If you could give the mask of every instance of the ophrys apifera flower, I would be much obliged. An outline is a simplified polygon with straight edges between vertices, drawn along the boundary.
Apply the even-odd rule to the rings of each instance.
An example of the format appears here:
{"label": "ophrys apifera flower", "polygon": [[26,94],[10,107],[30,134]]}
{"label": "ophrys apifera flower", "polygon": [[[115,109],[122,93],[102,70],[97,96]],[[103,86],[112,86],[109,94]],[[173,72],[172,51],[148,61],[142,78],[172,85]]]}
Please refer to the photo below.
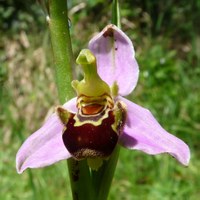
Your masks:
{"label": "ophrys apifera flower", "polygon": [[93,38],[89,44],[89,49],[82,50],[77,59],[77,64],[81,65],[84,73],[84,79],[81,81],[73,80],[72,85],[76,92],[77,96],[67,102],[62,106],[58,106],[55,111],[38,131],[32,134],[24,143],[18,151],[16,160],[17,164],[17,170],[20,174],[27,168],[35,168],[47,166],[64,159],[72,157],[78,160],[83,159],[94,159],[101,160],[108,159],[115,147],[117,143],[128,149],[136,149],[152,155],[163,153],[169,153],[184,165],[188,165],[190,157],[190,152],[188,147],[183,141],[164,130],[153,116],[150,111],[122,97],[131,93],[137,84],[139,73],[138,65],[135,59],[135,52],[131,41],[120,29],[113,25],[108,25],[103,31]]}

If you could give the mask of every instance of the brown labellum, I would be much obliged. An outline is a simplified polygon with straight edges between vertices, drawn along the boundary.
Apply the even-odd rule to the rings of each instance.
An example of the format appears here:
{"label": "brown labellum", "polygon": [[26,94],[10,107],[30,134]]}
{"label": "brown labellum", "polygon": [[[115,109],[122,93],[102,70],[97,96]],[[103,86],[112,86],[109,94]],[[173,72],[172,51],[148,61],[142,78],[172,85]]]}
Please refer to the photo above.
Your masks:
{"label": "brown labellum", "polygon": [[115,117],[112,110],[111,109],[108,113],[108,117],[104,119],[100,125],[94,125],[91,123],[86,123],[82,125],[78,126],[74,126],[75,122],[74,117],[74,115],[71,115],[67,124],[66,123],[66,128],[64,132],[63,133],[63,140],[65,145],[68,150],[73,156],[74,157],[79,160],[79,159],[96,157],[100,157],[104,158],[110,156],[116,145],[118,140],[118,134],[113,130],[112,125],[115,121]]}

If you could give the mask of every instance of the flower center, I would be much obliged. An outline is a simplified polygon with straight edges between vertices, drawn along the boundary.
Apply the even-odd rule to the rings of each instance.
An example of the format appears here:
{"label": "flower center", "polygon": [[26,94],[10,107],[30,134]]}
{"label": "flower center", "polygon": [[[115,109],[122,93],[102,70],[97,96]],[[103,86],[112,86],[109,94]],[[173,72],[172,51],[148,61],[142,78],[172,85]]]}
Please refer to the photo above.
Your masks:
{"label": "flower center", "polygon": [[82,50],[77,59],[77,63],[81,65],[83,69],[84,73],[84,79],[81,81],[73,81],[72,84],[77,93],[77,113],[71,113],[61,107],[57,107],[57,112],[59,116],[65,127],[63,131],[63,141],[67,149],[71,154],[74,158],[78,160],[86,158],[106,158],[110,156],[114,149],[118,141],[118,137],[122,131],[126,118],[126,109],[125,105],[121,102],[114,102],[112,97],[110,88],[99,76],[97,72],[96,59],[92,53],[88,50]]}

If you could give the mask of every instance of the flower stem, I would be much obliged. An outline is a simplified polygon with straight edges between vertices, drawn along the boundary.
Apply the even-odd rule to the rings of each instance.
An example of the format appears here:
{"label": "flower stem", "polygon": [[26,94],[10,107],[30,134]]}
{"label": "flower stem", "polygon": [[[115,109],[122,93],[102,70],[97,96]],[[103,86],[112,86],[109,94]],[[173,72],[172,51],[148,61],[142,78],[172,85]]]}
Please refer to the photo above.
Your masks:
{"label": "flower stem", "polygon": [[104,163],[102,167],[97,171],[92,171],[93,181],[93,185],[96,190],[97,198],[97,200],[106,200],[108,196],[110,188],[114,174],[116,167],[120,150],[120,149],[119,145],[117,145],[111,156],[108,161],[104,161]]}
{"label": "flower stem", "polygon": [[[49,15],[47,19],[49,26],[53,51],[55,64],[56,74],[56,82],[58,90],[59,99],[62,104],[66,101],[74,97],[74,92],[71,86],[71,82],[73,78],[72,70],[74,63],[74,59],[72,49],[68,20],[67,4],[67,0],[49,0]],[[85,199],[90,200],[94,199],[93,194],[91,187],[91,180],[89,168],[85,161],[78,162],[72,158],[68,160],[68,167],[70,178],[72,194],[74,200],[77,199],[81,200]]]}
{"label": "flower stem", "polygon": [[118,0],[113,0],[112,5],[112,24],[114,24],[120,28],[121,28],[120,15],[119,3]]}
{"label": "flower stem", "polygon": [[72,195],[74,200],[93,200],[97,198],[94,198],[94,193],[91,181],[90,175],[90,171],[88,167],[87,162],[86,160],[81,161],[77,161],[73,159],[69,159],[68,162],[68,168],[70,172],[71,188],[73,189],[72,191]]}
{"label": "flower stem", "polygon": [[[110,188],[114,174],[116,167],[119,155],[120,149],[121,148],[117,145],[109,160],[104,162],[103,165],[97,172],[93,171],[92,174],[94,188],[96,189],[97,197],[98,197],[97,200],[106,200],[109,193]],[[120,21],[120,17],[119,4],[118,0],[113,0],[112,5],[112,24],[114,24],[120,28],[121,24]]]}
{"label": "flower stem", "polygon": [[69,30],[68,18],[67,5],[67,1],[65,0],[49,0],[49,15],[50,13],[49,19],[47,16],[47,19],[49,26],[51,37],[52,46],[54,57],[56,73],[56,80],[60,102],[63,103],[67,100],[71,99],[74,95],[74,92],[71,86],[71,82],[73,78],[72,74],[72,68],[74,64],[74,60],[73,55],[71,42]]}

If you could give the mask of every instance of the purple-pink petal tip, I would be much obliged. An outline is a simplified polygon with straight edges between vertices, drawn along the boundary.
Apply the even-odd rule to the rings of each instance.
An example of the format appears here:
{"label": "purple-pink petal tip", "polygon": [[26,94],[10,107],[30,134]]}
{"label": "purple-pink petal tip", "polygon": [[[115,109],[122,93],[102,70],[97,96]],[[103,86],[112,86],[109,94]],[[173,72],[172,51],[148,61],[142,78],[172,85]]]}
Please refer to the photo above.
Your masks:
{"label": "purple-pink petal tip", "polygon": [[62,132],[63,126],[56,115],[57,114],[53,114],[45,123],[41,128],[30,136],[23,144],[19,150],[16,156],[16,168],[18,173],[22,173],[25,169],[30,168],[36,168],[48,166],[60,160],[66,159],[70,157],[70,155],[66,149],[63,143],[62,138]]}
{"label": "purple-pink petal tip", "polygon": [[126,103],[127,107],[128,113],[127,123],[124,129],[124,133],[122,135],[120,139],[120,143],[125,147],[131,149],[136,149],[152,155],[163,153],[168,153],[178,160],[182,164],[186,166],[189,164],[190,156],[190,151],[188,145],[186,144],[180,139],[171,134],[164,130],[153,116],[150,111],[121,97],[119,98]]}
{"label": "purple-pink petal tip", "polygon": [[[65,147],[62,139],[62,135],[63,125],[57,115],[54,112],[48,119],[41,128],[34,133],[30,136],[27,139],[22,145],[19,150],[16,156],[16,168],[18,173],[22,173],[25,169],[30,168],[38,168],[48,166],[52,164],[61,160],[70,158],[71,156]],[[76,112],[76,98],[74,98],[69,101],[62,106],[72,112]]]}

